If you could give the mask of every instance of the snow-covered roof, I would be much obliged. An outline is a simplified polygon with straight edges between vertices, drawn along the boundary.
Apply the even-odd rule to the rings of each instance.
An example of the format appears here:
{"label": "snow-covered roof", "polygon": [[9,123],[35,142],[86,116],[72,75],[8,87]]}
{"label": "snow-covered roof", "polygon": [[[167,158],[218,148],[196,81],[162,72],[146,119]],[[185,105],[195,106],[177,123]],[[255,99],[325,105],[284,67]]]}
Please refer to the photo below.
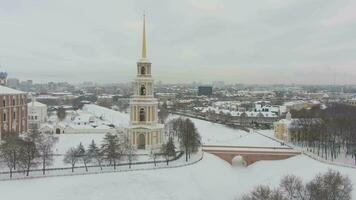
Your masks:
{"label": "snow-covered roof", "polygon": [[34,102],[32,102],[28,103],[28,107],[46,107],[48,106],[44,104],[36,101]]}
{"label": "snow-covered roof", "polygon": [[246,115],[246,117],[257,117],[261,115],[264,117],[276,117],[278,116],[274,113],[269,111],[263,112],[265,111],[256,111],[258,112],[252,111],[248,111],[244,112],[238,111],[233,111],[226,109],[221,109],[213,107],[195,107],[194,109],[198,110],[204,113],[207,112],[213,112],[219,114],[219,113],[228,114],[232,116],[236,116],[238,117],[242,115]]}
{"label": "snow-covered roof", "polygon": [[0,85],[0,95],[9,94],[26,94],[25,92],[17,90],[3,86]]}

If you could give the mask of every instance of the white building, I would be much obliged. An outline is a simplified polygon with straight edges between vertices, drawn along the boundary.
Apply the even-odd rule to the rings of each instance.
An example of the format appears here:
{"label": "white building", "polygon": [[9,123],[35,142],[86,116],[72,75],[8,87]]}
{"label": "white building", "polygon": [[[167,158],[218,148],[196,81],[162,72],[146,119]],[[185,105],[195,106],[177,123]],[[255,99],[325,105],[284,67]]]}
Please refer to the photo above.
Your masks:
{"label": "white building", "polygon": [[43,122],[44,124],[47,120],[47,105],[44,104],[36,101],[34,95],[31,102],[27,104],[28,114],[28,128],[31,129],[36,128],[38,129]]}
{"label": "white building", "polygon": [[137,76],[134,82],[134,87],[133,95],[130,101],[130,124],[128,129],[128,133],[132,146],[138,149],[144,149],[148,150],[153,149],[157,149],[161,147],[163,142],[163,135],[164,125],[158,123],[158,100],[154,96],[154,81],[151,74],[151,62],[147,59],[146,46],[145,21],[144,18],[143,25],[143,35],[142,54],[141,58],[137,63]]}

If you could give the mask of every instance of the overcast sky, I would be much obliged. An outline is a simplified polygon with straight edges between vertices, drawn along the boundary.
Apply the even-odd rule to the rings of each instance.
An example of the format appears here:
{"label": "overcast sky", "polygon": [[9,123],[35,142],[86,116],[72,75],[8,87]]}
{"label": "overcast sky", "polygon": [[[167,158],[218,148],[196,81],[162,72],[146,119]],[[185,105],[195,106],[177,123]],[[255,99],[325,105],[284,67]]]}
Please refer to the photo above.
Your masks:
{"label": "overcast sky", "polygon": [[169,83],[200,81],[206,83],[219,80],[236,83],[278,83],[331,84],[335,82],[339,84],[356,84],[356,1],[350,0],[213,0],[154,0],[148,1],[120,0],[0,0],[0,70],[6,70],[10,77],[40,81],[67,81],[71,82],[92,81],[105,83],[112,82],[126,82],[133,79],[136,71],[135,67],[141,50],[142,12],[146,11],[147,21],[148,56],[152,63],[154,79]]}

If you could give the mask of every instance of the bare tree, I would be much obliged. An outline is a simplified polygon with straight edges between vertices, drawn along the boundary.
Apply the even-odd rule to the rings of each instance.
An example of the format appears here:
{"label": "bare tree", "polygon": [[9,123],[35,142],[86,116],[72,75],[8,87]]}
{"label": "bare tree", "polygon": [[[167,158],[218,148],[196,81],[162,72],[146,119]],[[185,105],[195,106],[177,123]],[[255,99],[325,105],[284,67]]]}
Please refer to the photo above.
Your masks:
{"label": "bare tree", "polygon": [[88,172],[87,162],[88,163],[89,163],[91,159],[90,158],[87,154],[85,147],[81,144],[83,143],[80,143],[77,148],[78,154],[79,159],[83,162],[84,165],[87,172]]}
{"label": "bare tree", "polygon": [[301,178],[298,177],[293,175],[286,175],[288,176],[283,177],[281,181],[280,186],[281,190],[287,195],[285,195],[288,200],[303,200],[305,195],[305,189],[303,184]]}
{"label": "bare tree", "polygon": [[248,194],[244,195],[240,200],[351,200],[352,184],[348,177],[342,175],[336,171],[330,170],[324,174],[319,174],[311,181],[305,185],[302,183],[301,179],[295,176],[287,176],[282,179],[279,188],[273,190],[268,186],[258,186]]}
{"label": "bare tree", "polygon": [[129,141],[129,136],[126,134],[122,134],[119,147],[121,150],[120,149],[121,154],[125,154],[128,160],[129,164],[129,168],[131,168],[133,160],[135,160],[137,156],[136,154],[136,150],[131,144],[130,139]]}
{"label": "bare tree", "polygon": [[63,161],[65,162],[63,163],[70,164],[72,168],[72,172],[74,172],[74,168],[76,163],[78,162],[79,158],[78,153],[78,149],[74,147],[73,147],[69,149],[66,153]]}
{"label": "bare tree", "polygon": [[26,176],[29,176],[30,168],[38,165],[38,163],[36,159],[38,157],[38,153],[36,145],[34,141],[30,138],[24,138],[24,139],[21,143],[20,153],[19,160],[19,164],[25,171],[26,169]]}
{"label": "bare tree", "polygon": [[53,161],[53,148],[55,144],[58,140],[58,138],[50,134],[40,134],[39,136],[34,139],[37,148],[39,159],[41,160],[42,166],[43,175],[45,174],[46,168],[46,167],[51,165]]}
{"label": "bare tree", "polygon": [[14,151],[10,145],[10,144],[5,142],[0,145],[0,157],[4,162],[8,168],[10,173],[10,178],[12,178],[13,171],[15,167],[15,163],[17,163],[13,161],[17,158],[16,157],[13,151]]}
{"label": "bare tree", "polygon": [[188,118],[184,119],[181,120],[179,118],[177,122],[178,126],[177,127],[178,135],[180,139],[180,144],[181,148],[185,150],[186,158],[187,162],[189,157],[190,159],[190,154],[193,153],[197,152],[201,144],[201,138],[193,122]]}
{"label": "bare tree", "polygon": [[306,188],[308,195],[309,198],[315,200],[351,200],[351,196],[352,186],[351,182],[349,178],[340,174],[340,172],[329,170],[328,172],[323,175],[321,174],[317,175],[311,182],[306,185]]}
{"label": "bare tree", "polygon": [[11,164],[13,170],[16,170],[18,162],[19,162],[19,157],[22,140],[19,137],[17,133],[13,132],[5,132],[4,135],[4,139],[1,145],[4,152],[4,153],[9,154],[11,153],[13,155],[6,155],[7,159],[11,157],[11,161],[10,159],[9,162],[13,162]]}
{"label": "bare tree", "polygon": [[244,195],[241,199],[242,200],[269,200],[272,193],[271,187],[267,186],[259,185],[261,186],[258,186],[248,194]]}

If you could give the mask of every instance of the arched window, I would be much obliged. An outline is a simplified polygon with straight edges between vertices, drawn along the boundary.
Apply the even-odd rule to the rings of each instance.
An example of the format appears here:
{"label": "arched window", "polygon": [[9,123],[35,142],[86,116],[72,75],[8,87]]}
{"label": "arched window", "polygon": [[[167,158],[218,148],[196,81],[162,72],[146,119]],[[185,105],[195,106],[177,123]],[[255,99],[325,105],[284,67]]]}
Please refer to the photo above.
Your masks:
{"label": "arched window", "polygon": [[144,85],[141,85],[140,94],[141,95],[146,95],[146,89]]}
{"label": "arched window", "polygon": [[146,109],[142,108],[140,110],[140,116],[139,114],[140,121],[145,121],[145,110]]}
{"label": "arched window", "polygon": [[143,65],[141,68],[141,74],[144,75],[145,75],[146,71],[145,73],[145,67]]}

